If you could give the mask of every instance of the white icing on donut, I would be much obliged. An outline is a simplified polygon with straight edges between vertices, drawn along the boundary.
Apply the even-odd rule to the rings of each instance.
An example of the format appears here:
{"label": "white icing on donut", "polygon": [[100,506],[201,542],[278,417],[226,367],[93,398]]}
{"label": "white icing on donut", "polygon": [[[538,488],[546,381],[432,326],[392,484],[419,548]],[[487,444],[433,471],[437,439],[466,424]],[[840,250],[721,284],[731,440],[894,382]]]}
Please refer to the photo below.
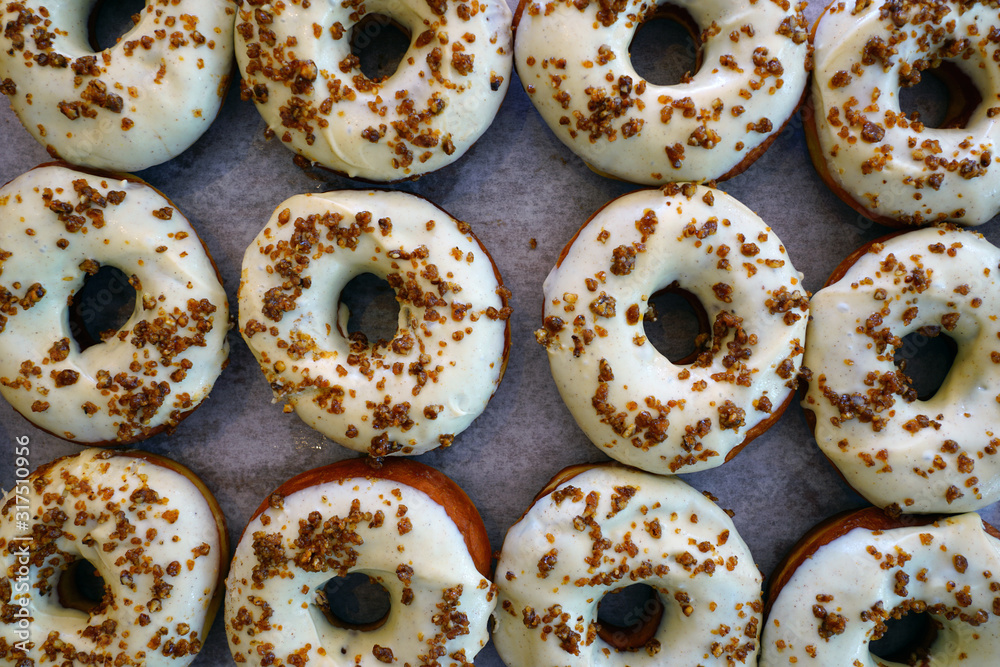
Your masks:
{"label": "white icing on donut", "polygon": [[96,53],[88,43],[87,24],[94,0],[69,0],[61,2],[26,1],[5,3],[0,18],[5,29],[0,39],[0,80],[13,108],[28,131],[54,156],[72,163],[102,169],[137,171],[169,160],[188,148],[206,131],[219,110],[231,76],[235,3],[231,0],[148,0],[137,24],[113,46]]}
{"label": "white icing on donut", "polygon": [[[597,446],[617,460],[657,473],[689,472],[721,465],[730,453],[782,409],[795,384],[804,340],[808,299],[780,241],[761,219],[733,198],[718,190],[687,184],[637,192],[613,201],[591,218],[579,232],[545,282],[544,328],[536,334],[548,350],[551,370],[558,389],[580,427]],[[675,283],[694,294],[706,310],[711,331],[695,363],[675,366],[646,340],[642,321],[651,295]]]}
{"label": "white icing on donut", "polygon": [[[412,178],[440,168],[458,159],[489,127],[505,95],[512,69],[510,11],[504,0],[346,0],[342,2],[258,3],[244,5],[237,18],[236,55],[243,77],[241,88],[244,99],[253,99],[269,128],[295,153],[351,177],[383,182]],[[378,17],[398,22],[410,35],[410,46],[395,73],[383,80],[371,80],[361,71],[359,60],[351,51],[352,33],[360,25],[363,36],[370,36],[373,30],[360,21],[377,19],[371,26],[379,27]]]}
{"label": "white icing on donut", "polygon": [[[815,162],[825,164],[836,191],[871,218],[892,224],[919,225],[951,219],[965,225],[979,225],[1000,212],[1000,169],[997,143],[1000,136],[1000,46],[995,35],[1000,28],[996,7],[988,3],[888,3],[866,0],[862,2],[833,2],[822,17],[815,32],[815,64],[812,89],[816,138],[810,145]],[[941,60],[957,66],[982,93],[983,101],[961,129],[933,129],[900,114],[899,85],[919,81],[920,72]]]}
{"label": "white icing on donut", "polygon": [[934,524],[874,531],[858,527],[819,548],[812,556],[803,561],[773,602],[763,632],[760,666],[799,665],[872,667],[897,663],[877,658],[869,652],[869,642],[883,634],[887,618],[926,611],[939,626],[928,664],[938,666],[993,667],[1000,652],[1000,617],[996,614],[1000,601],[996,577],[1000,570],[1000,542],[985,531],[980,516],[972,513],[943,519]]}
{"label": "white icing on donut", "polygon": [[[286,400],[306,423],[342,445],[378,456],[397,453],[418,454],[448,444],[484,410],[502,376],[507,356],[509,300],[490,257],[467,226],[424,199],[401,192],[344,191],[293,197],[280,205],[245,254],[240,289],[240,328],[278,399]],[[391,342],[347,337],[348,309],[338,299],[346,283],[365,272],[387,280],[400,304],[399,326]]]}
{"label": "white icing on donut", "polygon": [[[494,586],[476,568],[460,532],[443,507],[421,491],[393,480],[356,477],[344,480],[323,482],[281,497],[272,496],[268,508],[250,522],[236,550],[227,583],[225,627],[235,662],[266,665],[270,656],[294,664],[287,656],[299,655],[310,664],[376,667],[383,664],[435,664],[468,667],[488,639],[487,621],[496,604]],[[356,572],[365,573],[388,591],[393,602],[383,625],[367,632],[332,625],[326,617],[318,594],[330,579]]]}
{"label": "white icing on donut", "polygon": [[[0,653],[11,664],[89,664],[170,666],[190,665],[201,648],[222,594],[220,569],[228,559],[228,548],[220,539],[220,527],[213,512],[214,500],[208,501],[199,487],[182,473],[162,466],[176,464],[139,452],[119,453],[91,448],[75,456],[62,458],[33,472],[29,481],[6,495],[0,515],[0,591],[4,591],[4,612],[0,621]],[[58,581],[65,570],[80,560],[90,561],[105,583],[104,599],[88,613],[61,605]],[[28,613],[27,639],[19,620],[22,608]],[[18,525],[23,520],[31,525],[28,531]]]}
{"label": "white icing on donut", "polygon": [[[559,139],[597,171],[635,182],[648,184],[719,179],[735,175],[759,156],[797,107],[807,83],[806,63],[809,53],[806,22],[799,8],[792,9],[788,2],[758,2],[739,6],[727,1],[677,0],[669,3],[628,0],[609,2],[540,1],[522,0],[515,36],[515,59],[519,76],[533,104]],[[687,12],[701,31],[702,68],[691,78],[675,85],[657,85],[643,79],[631,65],[629,46],[638,27],[668,5]]]}
{"label": "white icing on donut", "polygon": [[[61,166],[43,166],[26,173],[0,189],[0,392],[24,417],[53,434],[79,443],[134,442],[165,428],[172,428],[205,399],[227,361],[228,302],[212,261],[189,222],[165,197],[144,183],[113,176],[97,176]],[[113,337],[82,352],[71,331],[69,305],[89,273],[95,273],[102,264],[121,269],[136,292],[135,310]]]}
{"label": "white icing on donut", "polygon": [[[761,618],[761,578],[751,555],[726,513],[696,490],[676,478],[666,478],[617,466],[599,466],[576,475],[533,504],[522,519],[508,531],[495,573],[500,592],[493,639],[501,658],[511,667],[526,665],[706,665],[755,664]],[[666,610],[654,637],[639,651],[618,651],[597,635],[597,607],[604,594],[635,584],[645,584],[655,589]]]}
{"label": "white icing on donut", "polygon": [[[814,295],[804,363],[813,375],[802,406],[816,415],[815,435],[819,446],[856,490],[878,507],[896,506],[904,512],[955,512],[976,510],[1000,499],[1000,432],[1000,401],[997,378],[1000,368],[1000,286],[997,282],[1000,251],[976,233],[932,227],[893,237],[871,246],[839,280]],[[914,332],[937,335],[929,326],[951,338],[959,348],[953,365],[939,390],[928,400],[918,401],[909,381],[893,362],[895,353],[912,356],[918,348],[904,346],[903,337]]]}

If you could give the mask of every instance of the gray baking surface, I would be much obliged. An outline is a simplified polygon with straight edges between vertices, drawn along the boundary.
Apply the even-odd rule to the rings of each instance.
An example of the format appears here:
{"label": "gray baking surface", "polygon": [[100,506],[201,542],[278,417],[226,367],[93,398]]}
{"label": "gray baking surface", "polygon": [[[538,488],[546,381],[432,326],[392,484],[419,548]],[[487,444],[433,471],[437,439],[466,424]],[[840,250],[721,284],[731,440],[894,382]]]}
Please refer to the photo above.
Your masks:
{"label": "gray baking surface", "polygon": [[[500,550],[505,533],[551,476],[567,465],[605,459],[578,429],[555,390],[544,349],[535,342],[534,331],[541,325],[542,283],[564,245],[591,214],[608,201],[638,187],[596,175],[558,141],[541,120],[515,77],[495,122],[477,144],[455,164],[415,181],[388,187],[422,195],[470,225],[492,254],[513,296],[512,350],[505,378],[484,414],[448,448],[417,457],[453,478],[468,493],[483,517],[495,552]],[[216,495],[224,511],[234,545],[255,507],[278,485],[299,472],[357,455],[319,435],[272,401],[271,391],[240,335],[230,333],[231,361],[208,400],[173,433],[142,442],[141,448],[174,458],[197,472]],[[276,139],[265,139],[263,122],[250,102],[241,102],[234,84],[217,121],[198,143],[176,159],[138,174],[170,197],[196,228],[216,260],[234,309],[243,253],[280,202],[295,194],[368,187],[321,171],[305,172],[292,163],[292,154]],[[793,403],[778,423],[730,462],[714,470],[682,476],[689,484],[718,496],[720,506],[734,510],[734,522],[766,576],[807,528],[837,512],[867,504],[845,485],[817,449],[798,405]],[[793,117],[767,153],[741,175],[720,186],[755,211],[778,233],[810,291],[817,291],[837,264],[853,249],[890,231],[859,216],[825,187],[810,163],[800,119],[807,109]],[[5,489],[13,486],[13,447],[18,436],[30,436],[32,467],[81,449],[37,430],[0,400],[0,483]],[[4,105],[0,113],[0,182],[6,182],[50,158]],[[232,665],[220,613],[195,666]],[[498,667],[502,664],[491,643],[475,659],[479,667]],[[978,229],[995,244],[1000,244],[1000,222],[996,219]],[[992,506],[980,513],[990,522],[1000,523],[1000,508]],[[821,10],[817,4],[806,12],[813,21]]]}

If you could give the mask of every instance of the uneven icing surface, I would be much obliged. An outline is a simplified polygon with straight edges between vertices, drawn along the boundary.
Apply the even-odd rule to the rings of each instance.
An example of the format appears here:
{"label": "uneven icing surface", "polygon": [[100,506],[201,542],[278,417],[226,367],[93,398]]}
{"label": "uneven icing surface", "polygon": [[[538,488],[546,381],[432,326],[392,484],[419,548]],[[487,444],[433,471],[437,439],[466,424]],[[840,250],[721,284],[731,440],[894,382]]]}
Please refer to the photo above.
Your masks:
{"label": "uneven icing surface", "polygon": [[688,13],[701,32],[702,66],[694,76],[675,85],[657,85],[643,79],[632,66],[628,49],[638,27],[667,7],[667,3],[630,0],[591,2],[524,0],[515,36],[515,58],[519,76],[533,104],[559,139],[596,170],[636,183],[657,184],[666,182],[713,180],[738,173],[763,150],[762,144],[775,135],[797,107],[806,85],[809,48],[805,18],[789,1],[755,0],[741,5],[724,0],[708,1],[679,0],[668,5]]}
{"label": "uneven icing surface", "polygon": [[[491,123],[506,92],[512,69],[510,11],[504,0],[370,0],[269,2],[262,0],[241,0],[236,29],[236,54],[243,77],[241,84],[243,98],[255,101],[270,130],[297,154],[348,176],[383,182],[415,177],[447,165],[462,156]],[[351,52],[352,32],[357,28],[366,42],[392,19],[410,34],[410,46],[396,70],[389,78],[372,80],[361,71],[359,58]]]}
{"label": "uneven icing surface", "polygon": [[[220,567],[228,559],[212,509],[193,482],[180,473],[143,460],[105,450],[91,449],[40,468],[17,492],[29,502],[30,530],[17,527],[18,499],[13,492],[6,494],[0,514],[0,596],[4,606],[0,620],[0,660],[9,664],[116,665],[181,666],[189,664],[200,650],[215,610],[210,608],[220,579]],[[91,562],[105,583],[105,597],[88,613],[60,604],[59,582],[62,572],[81,559]],[[20,639],[16,633],[20,609],[28,609],[30,640]]]}
{"label": "uneven icing surface", "polygon": [[[382,664],[437,665],[444,667],[469,667],[488,639],[487,620],[496,604],[493,584],[477,571],[460,532],[443,508],[423,492],[391,480],[354,478],[314,485],[285,496],[272,495],[267,509],[249,523],[237,548],[227,583],[226,630],[232,655],[238,664],[312,664],[374,667]],[[392,602],[385,623],[373,630],[359,631],[332,625],[325,617],[323,588],[327,581],[355,572],[365,573],[388,591]]]}
{"label": "uneven icing surface", "polygon": [[[187,219],[151,186],[133,181],[92,175],[58,165],[31,170],[0,189],[0,392],[25,418],[56,435],[79,443],[132,442],[175,425],[206,398],[228,358],[229,305],[211,260]],[[89,274],[96,273],[103,264],[120,269],[136,292],[135,311],[113,336],[83,351],[71,333],[69,305]]]}
{"label": "uneven icing surface", "polygon": [[[812,299],[812,315],[804,363],[813,375],[802,406],[816,415],[815,437],[819,445],[852,486],[877,506],[908,512],[958,512],[978,509],[1000,499],[1000,472],[998,424],[1000,420],[1000,395],[996,379],[1000,368],[1000,287],[997,283],[1000,251],[979,235],[954,229],[931,228],[902,234],[871,246],[839,281],[819,291]],[[929,400],[918,400],[909,378],[894,363],[894,353],[912,357],[920,348],[903,344],[903,336],[917,331],[916,345],[931,337],[944,334],[957,344],[957,356],[941,387]]]}
{"label": "uneven icing surface", "polygon": [[[500,592],[493,638],[500,656],[508,666],[591,665],[755,665],[761,619],[761,578],[750,553],[727,514],[698,491],[675,478],[667,478],[617,466],[601,466],[576,475],[536,502],[508,532],[495,573]],[[606,593],[635,584],[646,584],[655,590],[666,610],[654,636],[638,651],[618,651],[597,635],[597,605]]]}
{"label": "uneven icing surface", "polygon": [[[688,184],[641,191],[616,199],[592,217],[566,249],[565,256],[546,278],[543,328],[535,334],[547,348],[553,379],[576,421],[595,444],[615,459],[662,475],[720,466],[727,454],[746,439],[749,432],[780,408],[796,384],[808,312],[807,296],[782,244],[762,220],[739,202],[719,190]],[[710,327],[693,364],[675,366],[647,341],[642,324],[651,295],[675,283],[694,294],[706,310]]]}
{"label": "uneven icing surface", "polygon": [[939,626],[928,664],[943,667],[958,665],[973,667],[995,666],[1000,645],[1000,580],[1000,542],[985,532],[980,516],[971,513],[939,520],[936,524],[877,531],[857,528],[823,546],[801,564],[773,602],[763,631],[760,666],[797,665],[871,667],[897,663],[879,659],[870,653],[868,644],[886,633],[886,622],[910,613],[928,613]]}
{"label": "uneven icing surface", "polygon": [[[291,405],[305,422],[344,446],[376,456],[419,453],[450,444],[484,409],[501,379],[507,356],[509,297],[490,258],[466,225],[425,200],[402,192],[342,191],[293,197],[280,205],[245,254],[240,291],[240,329],[277,397]],[[392,340],[369,341],[361,332],[347,336],[349,312],[339,294],[351,279],[366,272],[388,281],[400,306],[398,328]]]}
{"label": "uneven icing surface", "polygon": [[0,41],[0,92],[5,93],[24,126],[54,157],[90,167],[123,171],[136,171],[170,160],[194,143],[208,128],[220,108],[231,75],[235,5],[234,0],[148,0],[135,26],[111,47],[95,53],[88,40],[88,18],[95,2],[84,0],[27,0],[2,3],[0,19],[5,28]]}
{"label": "uneven icing surface", "polygon": [[[820,21],[815,36],[815,65],[812,89],[818,145],[812,147],[816,162],[825,162],[835,189],[874,218],[908,226],[951,220],[966,225],[978,225],[991,219],[1000,209],[1000,158],[996,148],[1000,133],[1000,5],[996,2],[901,1],[862,0],[832,3]],[[934,129],[901,114],[899,88],[917,84],[923,72],[943,62],[956,66],[981,93],[982,101],[961,128]]]}

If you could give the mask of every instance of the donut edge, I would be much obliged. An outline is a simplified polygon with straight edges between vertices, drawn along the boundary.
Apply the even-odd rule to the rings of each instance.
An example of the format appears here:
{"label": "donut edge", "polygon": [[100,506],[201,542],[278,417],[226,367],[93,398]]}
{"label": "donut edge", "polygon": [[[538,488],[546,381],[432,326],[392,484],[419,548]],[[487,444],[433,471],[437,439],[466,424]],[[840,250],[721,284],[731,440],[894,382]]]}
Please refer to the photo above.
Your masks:
{"label": "donut edge", "polygon": [[411,459],[403,458],[387,458],[376,462],[368,456],[344,460],[302,472],[283,483],[263,500],[248,520],[248,526],[267,509],[280,507],[284,498],[302,490],[328,483],[343,483],[351,479],[382,480],[396,483],[410,487],[425,494],[434,502],[443,508],[462,535],[469,553],[477,570],[487,579],[492,581],[492,552],[487,531],[478,510],[463,489],[448,476],[434,468]]}

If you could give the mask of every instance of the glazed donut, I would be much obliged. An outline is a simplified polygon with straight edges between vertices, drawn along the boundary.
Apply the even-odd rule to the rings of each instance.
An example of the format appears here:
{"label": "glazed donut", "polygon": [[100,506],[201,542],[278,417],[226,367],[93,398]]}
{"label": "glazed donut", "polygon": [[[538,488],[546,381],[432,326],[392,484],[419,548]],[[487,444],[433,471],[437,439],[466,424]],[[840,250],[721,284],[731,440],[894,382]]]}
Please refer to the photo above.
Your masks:
{"label": "glazed donut", "polygon": [[[804,363],[813,374],[802,404],[814,426],[816,442],[853,488],[874,504],[893,512],[960,512],[977,510],[1000,499],[1000,441],[995,433],[1000,414],[997,378],[1000,361],[1000,285],[997,281],[1000,251],[979,235],[954,228],[940,227],[918,230],[872,242],[850,256],[812,300],[812,320],[809,325]],[[927,337],[945,334],[958,346],[956,359],[942,385],[931,398],[919,400],[908,376],[894,364],[894,354],[904,349],[904,337],[914,332]]]}
{"label": "glazed donut", "polygon": [[167,161],[191,146],[208,128],[221,107],[231,75],[235,4],[233,0],[148,0],[134,27],[113,46],[98,52],[88,43],[87,18],[96,0],[71,0],[55,3],[38,0],[5,3],[0,15],[5,29],[0,39],[0,91],[6,94],[23,125],[55,158],[90,167],[133,172]]}
{"label": "glazed donut", "polygon": [[[712,665],[756,664],[762,610],[760,573],[727,513],[679,479],[662,477],[614,464],[573,466],[562,471],[545,487],[525,514],[507,533],[495,573],[500,590],[492,640],[506,665],[649,665],[670,663]],[[654,589],[665,617],[635,643],[624,629],[610,634],[596,618],[603,595],[636,584],[644,584]]]}
{"label": "glazed donut", "polygon": [[[376,456],[419,454],[451,443],[483,410],[502,378],[509,352],[509,295],[491,258],[467,225],[419,197],[400,192],[344,191],[293,197],[280,205],[244,255],[240,293],[240,329],[279,401],[284,400],[309,425],[341,445]],[[347,336],[349,309],[339,300],[343,289],[353,277],[368,273],[388,281],[400,306],[398,329],[392,339],[369,342],[361,332]]]}
{"label": "glazed donut", "polygon": [[[495,605],[495,588],[489,579],[490,546],[484,525],[471,501],[453,481],[430,467],[405,459],[387,459],[380,468],[369,467],[363,459],[352,459],[303,473],[282,485],[262,503],[250,521],[236,549],[226,593],[226,631],[235,662],[261,665],[314,663],[373,667],[386,663],[471,667],[474,657],[488,640],[487,620]],[[353,627],[342,619],[329,620],[324,585],[334,577],[344,577],[353,572],[362,572],[389,592],[392,604],[384,619],[363,628]]]}
{"label": "glazed donut", "polygon": [[[206,398],[228,358],[229,304],[211,259],[187,219],[158,191],[131,176],[90,174],[60,165],[42,165],[0,188],[0,394],[36,426],[73,442],[95,444],[124,444],[141,440],[165,429],[171,430]],[[95,274],[103,264],[121,269],[136,292],[135,309],[125,324],[104,342],[82,351],[70,328],[69,305],[89,274]]]}
{"label": "glazed donut", "polygon": [[[1000,166],[994,166],[1000,134],[1000,49],[995,36],[1000,27],[996,7],[989,3],[901,0],[883,3],[865,0],[854,3],[831,2],[815,29],[815,65],[812,87],[813,114],[805,116],[810,150],[815,166],[829,186],[846,202],[868,218],[893,226],[917,226],[948,220],[972,226],[987,222],[1000,211]],[[967,104],[957,104],[958,113],[940,129],[930,128],[900,111],[899,89],[920,82],[921,72],[943,63],[952,65],[959,74],[949,79],[964,78],[983,94],[968,90]]]}
{"label": "glazed donut", "polygon": [[[742,172],[765,151],[797,108],[805,90],[810,49],[806,21],[799,6],[791,7],[789,2],[759,2],[752,8],[722,0],[707,2],[701,0],[592,2],[521,0],[515,19],[515,60],[519,77],[536,109],[558,138],[597,172],[638,183],[655,184],[678,181],[723,180]],[[682,21],[704,29],[690,31],[700,50],[701,69],[677,85],[656,85],[642,78],[633,68],[628,48],[641,23],[665,14],[679,14]]]}
{"label": "glazed donut", "polygon": [[[511,13],[504,0],[377,0],[365,3],[353,1],[334,3],[243,3],[237,19],[236,54],[242,76],[242,98],[253,101],[270,129],[296,154],[346,176],[380,182],[411,179],[445,166],[460,158],[491,124],[506,93],[512,68]],[[409,48],[395,73],[386,78],[369,79],[361,70],[359,58],[351,52],[355,31],[371,36],[392,20],[409,33]]]}
{"label": "glazed donut", "polygon": [[[874,507],[840,515],[818,526],[800,542],[774,574],[769,585],[768,612],[762,635],[760,667],[808,663],[817,667],[852,665],[867,667],[902,664],[983,667],[995,665],[1000,646],[1000,618],[997,614],[1000,564],[1000,534],[974,513],[941,518],[904,516],[893,520]],[[868,643],[884,636],[888,623],[912,613],[926,613],[936,630],[931,630],[928,656],[881,659],[870,652]]]}
{"label": "glazed donut", "polygon": [[[228,558],[228,538],[222,513],[211,493],[190,470],[171,460],[144,452],[89,449],[42,466],[5,496],[0,516],[0,591],[4,612],[0,618],[0,657],[10,664],[117,665],[182,666],[190,664],[200,650],[222,598],[224,571]],[[103,580],[103,599],[86,602],[73,582],[75,570],[88,561]]]}
{"label": "glazed donut", "polygon": [[[606,454],[624,463],[664,475],[717,467],[776,421],[790,400],[797,378],[808,315],[808,295],[777,237],[755,214],[724,192],[701,186],[671,184],[660,189],[635,192],[613,201],[596,213],[569,242],[544,284],[544,324],[535,337],[547,347],[552,375],[562,397],[582,430]],[[711,328],[692,363],[673,364],[646,341],[642,322],[649,298],[661,289],[677,286],[690,291],[705,309]]]}

